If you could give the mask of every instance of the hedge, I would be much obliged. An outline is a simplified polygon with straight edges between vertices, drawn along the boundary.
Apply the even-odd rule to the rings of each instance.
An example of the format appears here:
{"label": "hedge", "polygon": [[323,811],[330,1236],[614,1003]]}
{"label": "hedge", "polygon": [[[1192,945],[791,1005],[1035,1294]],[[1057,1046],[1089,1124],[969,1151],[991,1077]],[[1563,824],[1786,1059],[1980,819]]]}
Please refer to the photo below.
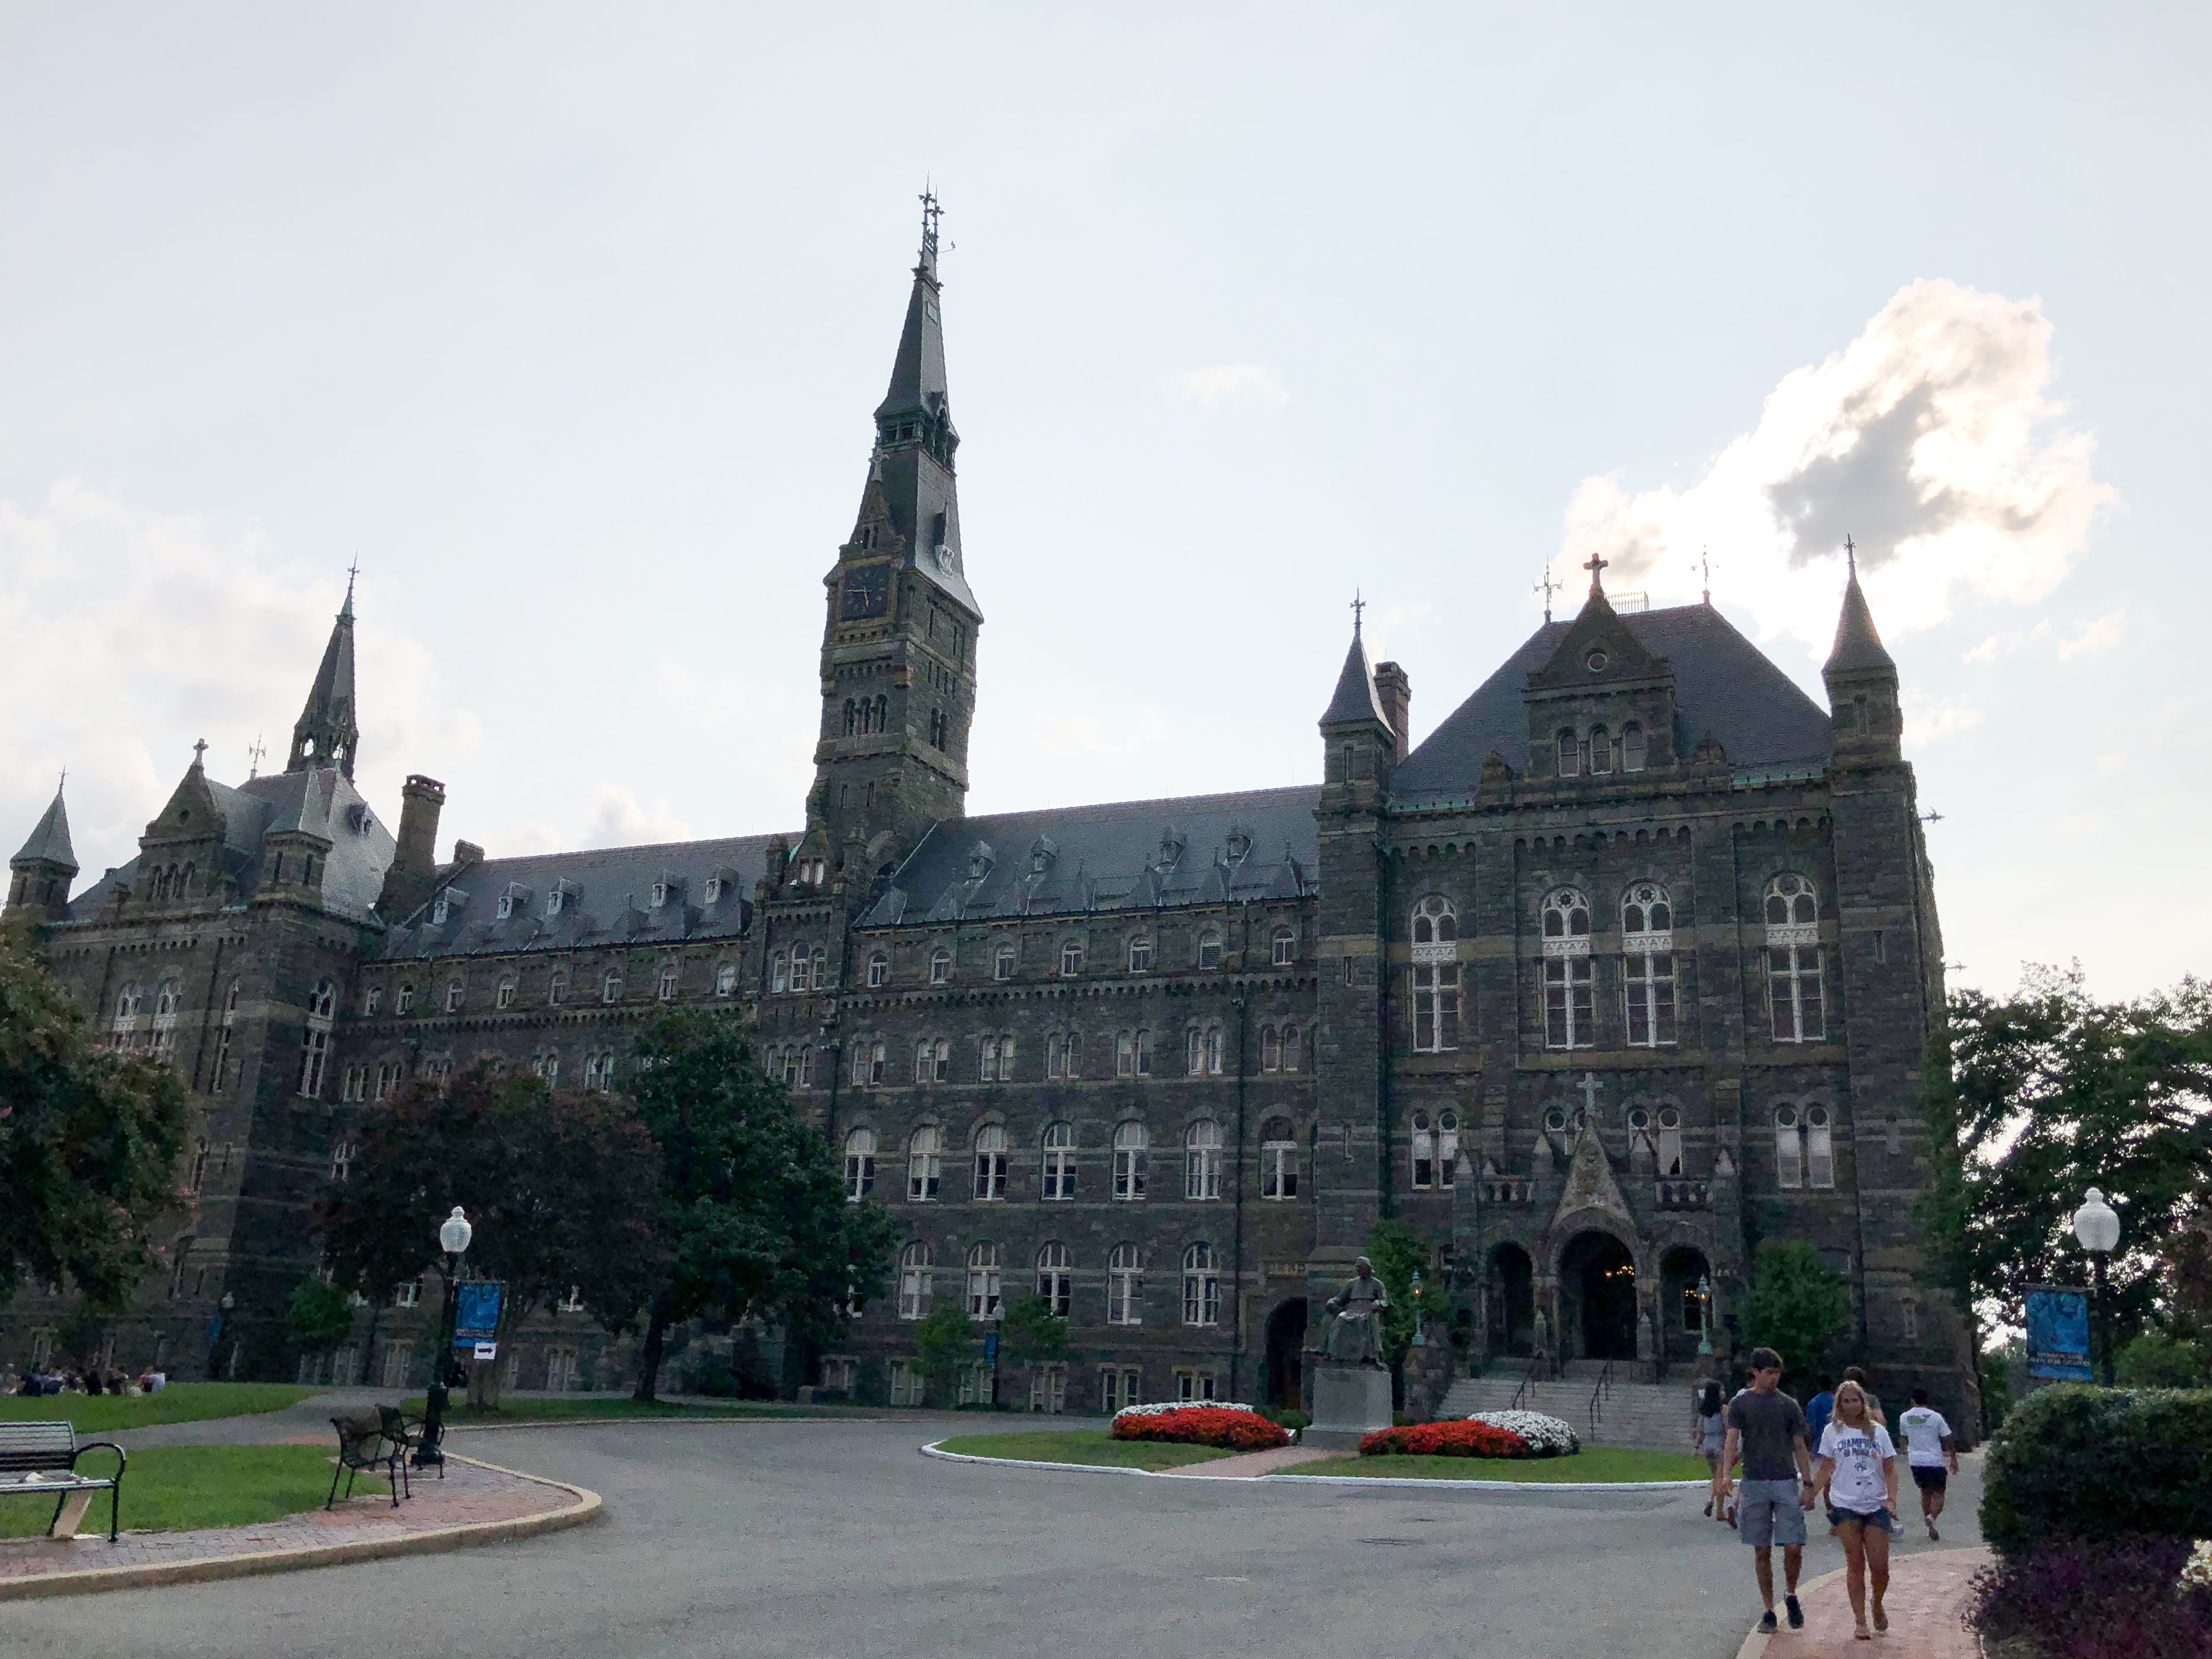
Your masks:
{"label": "hedge", "polygon": [[1283,1447],[1290,1443],[1289,1432],[1246,1407],[1234,1408],[1195,1405],[1158,1413],[1116,1414],[1109,1433],[1115,1440],[1139,1440],[1206,1445],[1244,1452]]}
{"label": "hedge", "polygon": [[2040,1389],[2014,1406],[1988,1448],[1980,1522],[1984,1539],[2003,1555],[2016,1556],[2055,1540],[2104,1541],[2134,1536],[2193,1539],[2212,1536],[2212,1390],[2106,1390],[2076,1384]]}
{"label": "hedge", "polygon": [[1374,1431],[1364,1436],[1358,1444],[1361,1455],[1441,1455],[1495,1459],[1528,1458],[1532,1454],[1528,1442],[1512,1431],[1472,1420],[1449,1420]]}

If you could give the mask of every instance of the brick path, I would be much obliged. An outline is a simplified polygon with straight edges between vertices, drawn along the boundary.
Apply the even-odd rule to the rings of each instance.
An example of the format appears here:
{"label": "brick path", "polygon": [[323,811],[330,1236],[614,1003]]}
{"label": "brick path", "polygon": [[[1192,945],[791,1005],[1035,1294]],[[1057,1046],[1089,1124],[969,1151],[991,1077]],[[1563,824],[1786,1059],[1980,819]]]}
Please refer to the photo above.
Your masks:
{"label": "brick path", "polygon": [[1172,1471],[1174,1474],[1193,1478],[1250,1477],[1267,1475],[1294,1465],[1339,1455],[1323,1449],[1288,1446],[1243,1454]]}
{"label": "brick path", "polygon": [[[1941,1549],[1893,1558],[1891,1583],[1884,1601],[1891,1628],[1867,1644],[1856,1642],[1845,1577],[1841,1571],[1814,1584],[1801,1596],[1808,1620],[1802,1632],[1784,1628],[1765,1642],[1763,1659],[1977,1659],[1978,1643],[1961,1617],[1973,1574],[1992,1559],[1987,1548]],[[1743,1659],[1759,1659],[1756,1637],[1746,1645]]]}
{"label": "brick path", "polygon": [[553,1524],[572,1524],[597,1512],[596,1495],[449,1455],[447,1479],[415,1475],[412,1497],[394,1510],[388,1496],[357,1496],[328,1510],[316,1510],[255,1525],[210,1530],[125,1533],[113,1546],[87,1516],[84,1533],[76,1539],[0,1540],[0,1600],[80,1589],[101,1589],[175,1578],[190,1580],[323,1564],[351,1557],[392,1554],[520,1535]]}

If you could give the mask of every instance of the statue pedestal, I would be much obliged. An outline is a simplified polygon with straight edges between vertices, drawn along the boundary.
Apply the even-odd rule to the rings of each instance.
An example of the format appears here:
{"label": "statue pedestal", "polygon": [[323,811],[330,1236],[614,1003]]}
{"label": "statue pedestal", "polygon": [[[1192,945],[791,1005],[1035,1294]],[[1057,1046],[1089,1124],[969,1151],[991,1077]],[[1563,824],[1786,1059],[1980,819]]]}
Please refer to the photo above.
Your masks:
{"label": "statue pedestal", "polygon": [[1390,1373],[1386,1370],[1361,1365],[1345,1365],[1322,1360],[1313,1370],[1312,1423],[1300,1437],[1304,1445],[1335,1449],[1356,1449],[1364,1434],[1392,1426],[1393,1416]]}

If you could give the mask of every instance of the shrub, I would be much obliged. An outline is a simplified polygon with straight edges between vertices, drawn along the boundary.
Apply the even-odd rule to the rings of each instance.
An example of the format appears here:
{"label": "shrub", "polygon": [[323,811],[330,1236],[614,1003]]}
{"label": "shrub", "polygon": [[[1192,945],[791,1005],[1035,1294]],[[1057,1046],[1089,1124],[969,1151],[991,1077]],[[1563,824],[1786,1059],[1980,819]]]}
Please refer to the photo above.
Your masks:
{"label": "shrub", "polygon": [[1299,1431],[1310,1425],[1311,1419],[1306,1413],[1297,1409],[1270,1407],[1262,1408],[1261,1414],[1269,1420],[1294,1433]]}
{"label": "shrub", "polygon": [[2045,1387],[2014,1405],[1989,1449],[1980,1518],[1984,1536],[2001,1554],[2015,1557],[2056,1540],[2105,1541],[2131,1534],[2190,1540],[2212,1535],[2212,1390],[2106,1390],[2077,1384]]}
{"label": "shrub", "polygon": [[1533,1455],[1528,1443],[1516,1432],[1470,1419],[1464,1421],[1443,1421],[1371,1432],[1363,1437],[1358,1449],[1362,1455],[1437,1455],[1524,1460]]}
{"label": "shrub", "polygon": [[1967,1617],[1985,1643],[2019,1638],[2051,1659],[2198,1659],[2212,1649],[2212,1587],[2198,1587],[2182,1579],[2192,1547],[2184,1538],[2134,1538],[2094,1543],[2069,1541],[2045,1545],[2006,1559],[1977,1575]]}
{"label": "shrub", "polygon": [[1267,1449],[1287,1445],[1291,1440],[1287,1431],[1245,1407],[1203,1406],[1186,1406],[1119,1413],[1113,1421],[1111,1431],[1114,1439],[1189,1443],[1244,1451]]}
{"label": "shrub", "polygon": [[1569,1423],[1550,1415],[1531,1411],[1499,1410],[1473,1414],[1468,1420],[1508,1430],[1526,1441],[1531,1455],[1538,1458],[1573,1455],[1580,1451],[1578,1435]]}

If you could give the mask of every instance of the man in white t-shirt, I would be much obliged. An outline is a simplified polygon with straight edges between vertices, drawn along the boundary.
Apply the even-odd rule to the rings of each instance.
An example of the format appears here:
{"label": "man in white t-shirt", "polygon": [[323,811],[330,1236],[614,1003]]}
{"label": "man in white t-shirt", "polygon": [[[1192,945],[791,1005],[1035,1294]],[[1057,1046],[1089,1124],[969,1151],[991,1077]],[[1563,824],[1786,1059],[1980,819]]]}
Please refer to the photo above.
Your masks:
{"label": "man in white t-shirt", "polygon": [[1919,1489],[1924,1523],[1930,1540],[1941,1539],[1936,1522],[1945,1505],[1948,1474],[1957,1471],[1958,1464],[1953,1430],[1942,1415],[1929,1405],[1926,1388],[1917,1387],[1911,1390],[1912,1406],[1900,1417],[1899,1427],[1907,1443],[1909,1466],[1915,1483]]}

